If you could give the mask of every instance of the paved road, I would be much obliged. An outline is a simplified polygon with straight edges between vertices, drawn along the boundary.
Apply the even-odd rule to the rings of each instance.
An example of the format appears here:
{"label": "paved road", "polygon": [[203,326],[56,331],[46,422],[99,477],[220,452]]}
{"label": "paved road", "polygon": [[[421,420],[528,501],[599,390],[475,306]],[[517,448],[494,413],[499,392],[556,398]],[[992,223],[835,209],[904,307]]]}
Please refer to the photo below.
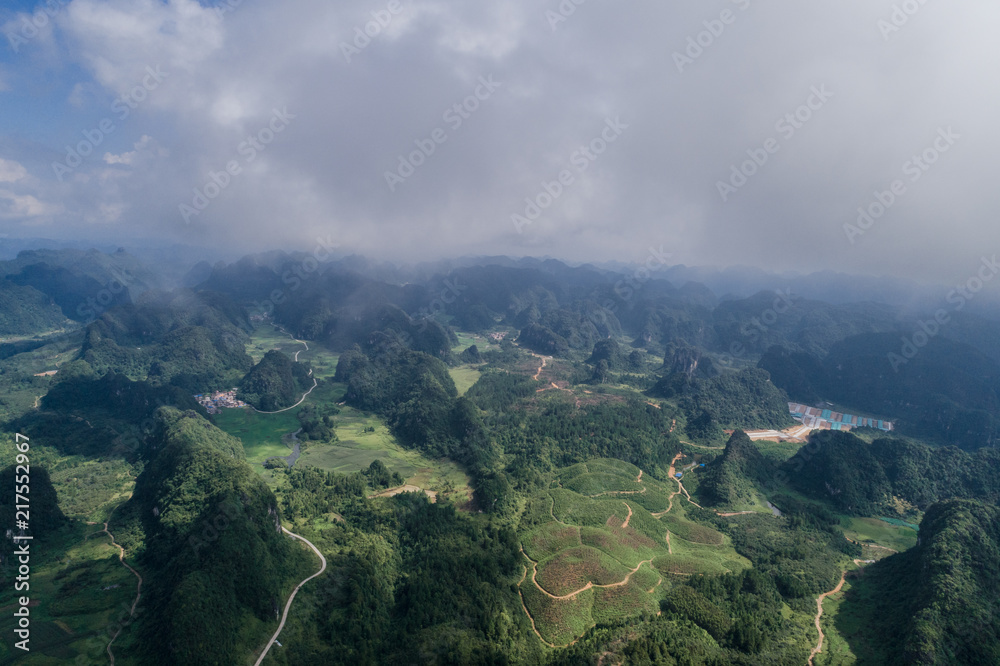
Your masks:
{"label": "paved road", "polygon": [[297,593],[302,586],[310,580],[322,574],[328,565],[322,553],[311,542],[304,538],[289,531],[282,526],[282,531],[286,534],[307,544],[319,557],[322,563],[321,569],[298,584],[289,597],[286,603],[285,608],[279,626],[270,639],[260,656],[255,663],[255,666],[260,666],[272,645],[274,644],[284,627],[292,603]]}

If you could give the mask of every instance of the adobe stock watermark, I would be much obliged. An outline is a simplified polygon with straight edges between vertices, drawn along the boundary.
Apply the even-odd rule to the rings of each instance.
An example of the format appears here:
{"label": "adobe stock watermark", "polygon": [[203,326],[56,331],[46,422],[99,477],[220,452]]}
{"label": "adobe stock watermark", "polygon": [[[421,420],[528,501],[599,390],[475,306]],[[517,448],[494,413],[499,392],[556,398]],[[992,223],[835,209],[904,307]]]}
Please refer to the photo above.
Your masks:
{"label": "adobe stock watermark", "polygon": [[196,217],[208,207],[212,200],[216,199],[231,183],[234,178],[243,172],[243,165],[249,165],[287,128],[296,117],[285,106],[282,110],[274,109],[268,123],[255,134],[247,136],[236,148],[236,152],[243,158],[243,164],[238,160],[234,159],[227,162],[223,170],[218,172],[210,171],[208,179],[202,187],[194,189],[190,205],[183,203],[179,204],[179,211],[185,223],[189,224],[192,217]]}
{"label": "adobe stock watermark", "polygon": [[[523,234],[523,227],[531,224],[536,220],[562,196],[566,190],[576,182],[577,177],[570,167],[560,171],[553,181],[541,181],[541,190],[534,196],[525,198],[525,206],[523,214],[515,213],[511,214],[511,220],[518,234]],[[599,157],[605,153],[611,144],[615,143],[629,126],[621,122],[620,117],[605,118],[605,126],[600,133],[585,145],[581,146],[569,156],[569,165],[582,175]]]}
{"label": "adobe stock watermark", "polygon": [[[927,321],[918,320],[916,329],[912,335],[903,337],[899,354],[888,352],[887,357],[893,370],[898,373],[901,367],[917,356],[920,350],[939,334],[944,327],[951,322],[951,315],[948,310],[941,308],[935,311],[933,318]],[[976,272],[962,284],[958,285],[947,294],[946,300],[952,307],[952,312],[960,312],[1000,271],[997,255],[993,254],[990,258],[982,256],[980,265]]]}
{"label": "adobe stock watermark", "polygon": [[440,292],[426,307],[422,307],[411,319],[415,319],[422,322],[420,330],[421,334],[426,328],[428,319],[445,312],[448,305],[454,304],[464,291],[468,289],[468,285],[464,285],[456,278],[444,278],[443,283],[444,287]]}
{"label": "adobe stock watermark", "polygon": [[[857,209],[858,216],[855,224],[845,223],[843,229],[850,244],[855,244],[857,237],[863,235],[874,226],[907,191],[906,180],[896,178],[885,191],[874,191],[874,200]],[[908,178],[910,183],[916,183],[939,160],[942,155],[950,150],[961,136],[949,128],[939,128],[937,136],[931,145],[905,162],[902,167],[902,174]]]}
{"label": "adobe stock watermark", "polygon": [[899,31],[909,23],[910,19],[916,15],[921,10],[928,0],[905,0],[902,3],[893,5],[893,9],[888,18],[880,18],[876,24],[883,37],[884,41],[888,42],[893,34]]}
{"label": "adobe stock watermark", "polygon": [[[668,266],[668,262],[672,257],[672,253],[665,252],[662,244],[657,248],[652,246],[648,247],[649,255],[645,262],[636,269],[633,274],[615,283],[613,290],[618,297],[627,302],[649,281],[653,278],[652,272]],[[616,303],[608,299],[601,306],[615,313],[618,307]]]}
{"label": "adobe stock watermark", "polygon": [[[436,152],[437,148],[448,140],[449,134],[445,129],[438,127],[431,131],[428,137],[414,140],[417,149],[406,155],[399,155],[396,171],[384,171],[384,177],[391,193],[396,191],[397,186],[403,183]],[[504,84],[493,80],[493,74],[478,78],[478,84],[472,94],[445,110],[441,118],[450,128],[452,132],[457,131],[480,107],[482,103],[488,100]]]}
{"label": "adobe stock watermark", "polygon": [[[622,303],[628,303],[653,277],[654,272],[669,265],[672,254],[665,251],[662,244],[657,248],[651,245],[648,249],[649,254],[646,260],[637,267],[632,273],[614,284],[613,291]],[[597,327],[607,324],[599,311],[588,309],[585,316],[589,322]],[[616,315],[621,304],[609,297],[599,304],[602,309],[612,315]],[[579,349],[585,346],[585,342],[574,327],[567,341],[572,349]]]}
{"label": "adobe stock watermark", "polygon": [[[794,295],[790,288],[775,292],[776,296],[771,307],[763,311],[759,317],[754,317],[740,326],[739,333],[747,340],[750,345],[755,345],[768,330],[777,323],[781,315],[785,314],[793,307],[798,296]],[[738,340],[731,343],[728,351],[721,356],[719,361],[722,365],[731,366],[739,358],[743,357],[748,351],[748,347]]]}
{"label": "adobe stock watermark", "polygon": [[[86,157],[90,156],[102,144],[106,137],[117,129],[116,121],[111,117],[105,117],[92,129],[82,131],[84,139],[73,146],[66,145],[66,155],[63,161],[52,162],[52,167],[58,180],[62,182],[65,176],[81,165]],[[119,122],[125,121],[138,106],[147,99],[150,93],[156,90],[169,75],[158,66],[147,66],[145,76],[123,95],[115,99],[110,108]]]}
{"label": "adobe stock watermark", "polygon": [[[281,277],[282,283],[288,287],[288,292],[296,292],[306,280],[311,279],[318,271],[321,264],[331,259],[332,253],[339,245],[328,235],[326,239],[316,237],[316,245],[309,256],[299,262],[291,269],[286,270]],[[254,309],[268,316],[273,315],[275,306],[284,303],[287,299],[288,295],[285,289],[273,289],[268,298],[261,302],[254,302]]]}
{"label": "adobe stock watermark", "polygon": [[578,7],[586,3],[588,0],[561,0],[556,11],[550,10],[545,11],[545,17],[549,25],[552,32],[555,32],[560,24],[566,22],[576,11]]}
{"label": "adobe stock watermark", "polygon": [[125,628],[129,627],[145,610],[144,605],[137,605],[134,611],[123,601],[121,605],[122,610],[114,620],[107,626],[103,632],[90,637],[85,644],[85,654],[80,654],[73,663],[83,666],[87,666],[94,663],[94,656],[103,655],[106,660],[108,645],[115,640]]}
{"label": "adobe stock watermark", "polygon": [[[768,163],[770,157],[780,151],[782,145],[780,140],[772,136],[765,140],[761,147],[751,148],[746,151],[748,158],[739,165],[732,164],[729,178],[725,181],[719,180],[716,184],[721,200],[725,203]],[[778,119],[774,126],[776,132],[786,141],[791,140],[834,95],[824,85],[812,86],[810,94],[800,106]]]}
{"label": "adobe stock watermark", "polygon": [[125,269],[118,269],[112,268],[113,279],[93,296],[80,303],[76,311],[77,315],[81,317],[84,324],[89,324],[114,304],[118,295],[126,291],[133,280],[131,273]]}
{"label": "adobe stock watermark", "polygon": [[224,1],[212,8],[219,19],[224,19],[226,14],[233,12],[241,6],[244,0],[222,0]]}
{"label": "adobe stock watermark", "polygon": [[210,520],[204,520],[201,525],[202,529],[201,533],[197,535],[193,534],[189,537],[189,543],[197,557],[201,557],[201,549],[217,541],[220,536],[240,514],[242,507],[234,500],[225,500],[217,504],[214,517]]}
{"label": "adobe stock watermark", "polygon": [[[793,472],[797,474],[804,470],[804,465],[812,459],[821,450],[822,446],[818,438],[814,436],[810,436],[807,443],[801,447],[793,458],[795,460]],[[778,485],[785,485],[791,480],[789,474],[783,469],[779,469],[773,477]]]}
{"label": "adobe stock watermark", "polygon": [[[686,67],[694,64],[724,33],[727,27],[735,23],[738,15],[732,9],[725,9],[715,18],[703,21],[703,25],[705,29],[692,36],[688,36],[686,46],[683,52],[675,51],[672,56],[679,73],[683,74]],[[751,5],[751,0],[730,0],[733,4],[737,5],[741,11],[746,11]]]}
{"label": "adobe stock watermark", "polygon": [[5,33],[10,47],[15,53],[19,53],[21,46],[27,43],[39,35],[41,30],[48,26],[53,18],[69,4],[70,0],[47,0],[44,6],[37,8],[30,18],[22,14],[20,28],[17,32],[9,31]]}
{"label": "adobe stock watermark", "polygon": [[353,57],[358,55],[371,44],[373,39],[379,36],[403,10],[400,0],[390,0],[385,9],[369,12],[373,19],[362,26],[355,26],[353,31],[354,37],[351,42],[342,41],[339,46],[348,64],[352,62]]}

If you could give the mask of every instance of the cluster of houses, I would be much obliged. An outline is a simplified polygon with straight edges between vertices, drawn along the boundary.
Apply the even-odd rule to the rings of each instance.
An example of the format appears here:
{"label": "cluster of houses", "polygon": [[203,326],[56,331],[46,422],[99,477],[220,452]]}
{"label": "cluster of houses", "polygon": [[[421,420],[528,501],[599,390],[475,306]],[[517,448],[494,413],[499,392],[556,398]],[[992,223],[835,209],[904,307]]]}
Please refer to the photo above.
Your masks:
{"label": "cluster of houses", "polygon": [[490,339],[495,342],[499,342],[505,338],[508,334],[507,330],[502,332],[494,332],[489,334]]}
{"label": "cluster of houses", "polygon": [[234,388],[229,391],[224,392],[218,391],[211,394],[199,394],[194,396],[199,403],[211,414],[219,414],[222,408],[239,408],[248,406],[245,402],[241,401],[236,398],[237,389]]}

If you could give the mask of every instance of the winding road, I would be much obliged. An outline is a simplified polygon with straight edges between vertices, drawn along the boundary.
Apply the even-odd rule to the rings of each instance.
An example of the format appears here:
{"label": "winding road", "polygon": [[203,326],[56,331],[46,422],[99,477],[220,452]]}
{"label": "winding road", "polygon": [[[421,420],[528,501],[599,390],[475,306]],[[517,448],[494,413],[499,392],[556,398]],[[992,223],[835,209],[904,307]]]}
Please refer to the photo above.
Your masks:
{"label": "winding road", "polygon": [[261,654],[255,663],[255,666],[259,666],[263,661],[272,645],[275,643],[282,630],[285,625],[291,605],[298,591],[304,584],[322,574],[325,570],[327,566],[327,561],[320,551],[308,540],[296,534],[292,533],[282,526],[282,532],[295,539],[299,539],[309,546],[316,554],[320,558],[322,565],[319,571],[308,577],[298,584],[287,600],[279,626],[264,648]]}
{"label": "winding road", "polygon": [[[137,587],[137,595],[130,609],[130,618],[134,615],[136,607],[141,597],[141,588],[143,581],[141,575],[124,561],[125,552],[123,547],[116,543],[113,535],[108,529],[108,524],[114,512],[118,507],[116,506],[108,517],[108,521],[103,523],[103,529],[96,534],[103,532],[110,537],[112,545],[119,549],[119,555],[120,563],[136,576],[138,580]],[[115,658],[111,648],[113,643],[121,632],[127,625],[122,624],[112,637],[107,647],[107,652],[109,656],[111,665],[114,666]]]}
{"label": "winding road", "polygon": [[[275,411],[265,411],[259,410],[251,405],[247,405],[256,412],[263,414],[276,414],[291,410],[299,406],[318,385],[318,380],[313,376],[314,385],[307,391],[303,395],[298,402],[293,405],[283,409]],[[288,332],[280,329],[295,341],[304,345],[306,349],[297,351],[296,350],[293,361],[298,362],[298,356],[303,351],[309,351],[308,344],[304,341],[296,339]],[[310,367],[309,374],[312,377],[312,370]],[[280,328],[276,324],[275,328]]]}
{"label": "winding road", "polygon": [[813,649],[809,657],[808,662],[809,666],[813,666],[813,659],[821,651],[824,640],[824,633],[821,626],[821,618],[823,611],[822,603],[825,598],[839,592],[842,588],[845,582],[846,571],[843,571],[839,582],[833,590],[822,594],[817,599],[817,611],[814,622],[819,635],[818,643]]}
{"label": "winding road", "polygon": [[283,409],[275,411],[263,411],[257,409],[251,405],[248,405],[256,412],[262,414],[276,414],[291,410],[299,406],[318,385],[318,380],[313,376],[314,384],[308,391],[306,391],[297,403],[293,405]]}

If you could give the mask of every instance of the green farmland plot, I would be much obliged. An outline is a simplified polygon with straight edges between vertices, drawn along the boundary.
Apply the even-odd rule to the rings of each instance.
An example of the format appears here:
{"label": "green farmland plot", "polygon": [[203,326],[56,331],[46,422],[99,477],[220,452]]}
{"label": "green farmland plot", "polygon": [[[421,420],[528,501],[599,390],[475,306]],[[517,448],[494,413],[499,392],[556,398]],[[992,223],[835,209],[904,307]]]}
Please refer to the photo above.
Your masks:
{"label": "green farmland plot", "polygon": [[[551,644],[565,645],[580,637],[592,624],[657,612],[659,601],[673,585],[691,575],[711,575],[738,571],[750,566],[750,562],[736,553],[723,533],[686,517],[678,495],[674,497],[671,512],[662,513],[677,490],[676,482],[659,480],[643,474],[634,465],[615,460],[592,460],[557,471],[554,482],[531,498],[528,509],[532,518],[520,536],[528,573],[519,585],[526,609],[540,637]],[[654,517],[647,505],[659,510]],[[670,543],[667,539],[668,529],[672,534]]]}

